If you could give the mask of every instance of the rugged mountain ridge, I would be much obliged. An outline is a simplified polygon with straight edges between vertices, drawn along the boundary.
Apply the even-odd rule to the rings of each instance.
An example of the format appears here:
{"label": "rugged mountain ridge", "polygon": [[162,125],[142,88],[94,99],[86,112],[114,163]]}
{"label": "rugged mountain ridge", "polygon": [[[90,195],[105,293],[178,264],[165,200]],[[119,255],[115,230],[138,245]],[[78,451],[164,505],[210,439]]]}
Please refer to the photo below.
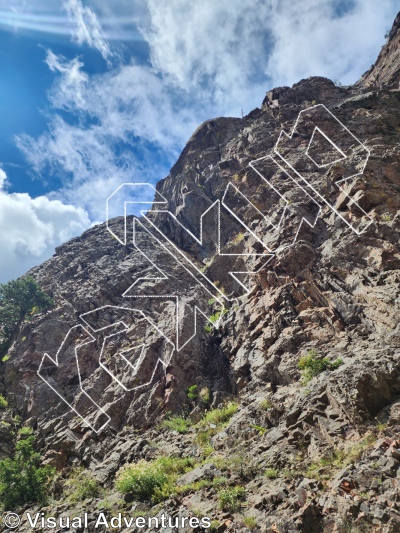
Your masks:
{"label": "rugged mountain ridge", "polygon": [[[165,373],[159,371],[147,387],[126,392],[97,364],[103,336],[84,348],[79,361],[84,388],[112,419],[99,434],[87,427],[37,375],[44,353],[55,355],[69,329],[79,323],[81,314],[95,311],[97,320],[109,320],[94,310],[107,306],[126,306],[125,293],[137,277],[155,276],[152,265],[129,241],[123,246],[101,225],[58,248],[54,257],[30,272],[55,300],[55,309],[24,322],[14,336],[7,363],[2,364],[0,391],[25,424],[34,428],[44,460],[56,466],[61,475],[54,488],[55,501],[44,511],[50,514],[102,508],[101,498],[69,504],[62,487],[72,468],[80,465],[108,490],[115,509],[129,512],[210,515],[217,531],[308,532],[333,531],[374,531],[384,533],[400,531],[399,479],[400,333],[398,326],[399,298],[400,114],[399,13],[376,63],[353,87],[339,87],[326,78],[314,77],[268,92],[261,107],[242,119],[220,118],[207,121],[195,131],[169,175],[157,184],[157,191],[168,200],[168,209],[193,233],[198,235],[200,216],[222,196],[229,181],[272,218],[279,215],[279,197],[263,185],[249,163],[272,153],[281,130],[290,132],[300,112],[322,103],[371,151],[365,171],[340,195],[334,185],[344,174],[340,162],[318,176],[315,187],[320,186],[350,224],[364,223],[367,214],[373,222],[360,236],[325,204],[313,227],[303,225],[296,241],[294,237],[303,216],[313,221],[315,201],[300,189],[285,181],[287,208],[284,227],[274,232],[246,202],[233,204],[254,234],[233,223],[221,232],[224,251],[241,249],[250,253],[258,250],[256,235],[264,235],[277,254],[254,278],[250,293],[228,303],[219,328],[208,333],[200,322],[197,335],[186,348],[175,355]],[[199,466],[181,484],[193,484],[186,492],[178,493],[157,507],[127,499],[122,503],[114,488],[115,473],[123,464],[141,459],[152,460],[163,454],[195,458]],[[156,325],[173,335],[171,301],[154,304],[151,295],[179,293],[183,308],[205,301],[210,315],[218,309],[166,251],[150,242],[145,227],[138,229],[138,239],[154,263],[169,274],[168,280],[147,280],[145,287],[147,296],[134,304],[149,312]],[[239,264],[227,256],[217,259],[211,223],[208,245],[201,246],[167,216],[158,212],[153,219],[189,259],[213,280],[224,280],[223,289],[229,296],[237,288],[226,273]],[[85,409],[96,429],[103,419],[90,411],[80,390],[74,352],[70,349],[51,376],[75,407]],[[202,444],[196,424],[206,411],[229,401],[238,402],[238,408],[225,426],[210,427],[208,442]],[[246,503],[233,512],[218,509],[218,486],[210,481],[225,476],[227,487],[244,486]],[[344,361],[336,370],[327,368],[304,386],[298,365],[301,355]],[[4,413],[0,433],[0,455],[10,455],[13,445],[11,430],[19,425],[8,413]],[[170,413],[189,414],[193,424],[182,434],[157,424]],[[144,337],[154,357],[166,348],[141,324],[129,340],[131,346]],[[188,398],[187,390],[193,385],[210,393],[208,406]],[[278,187],[281,171],[258,167]],[[190,312],[180,326],[183,338],[190,337]],[[293,161],[309,141],[298,136]],[[116,235],[124,229],[123,218],[110,222]],[[249,263],[257,271],[261,260],[254,256]],[[109,370],[121,371],[111,357]],[[151,377],[151,367],[145,368],[144,377]],[[30,531],[25,519],[20,531]],[[201,487],[193,482],[210,480]]]}

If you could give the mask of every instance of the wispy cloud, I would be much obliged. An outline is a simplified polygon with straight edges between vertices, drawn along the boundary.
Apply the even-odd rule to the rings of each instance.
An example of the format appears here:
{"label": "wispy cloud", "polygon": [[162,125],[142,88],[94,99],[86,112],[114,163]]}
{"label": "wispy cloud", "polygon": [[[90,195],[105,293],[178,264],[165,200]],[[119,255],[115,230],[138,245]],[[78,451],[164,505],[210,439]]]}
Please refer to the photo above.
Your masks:
{"label": "wispy cloud", "polygon": [[294,2],[290,0],[280,0],[274,7],[272,18],[273,23],[271,27],[274,45],[268,58],[266,69],[275,85],[291,85],[301,79],[314,75],[319,75],[338,80],[345,84],[354,83],[371,65],[375,61],[381,47],[385,41],[384,34],[391,26],[399,6],[396,0],[381,0],[378,5],[375,0],[354,0],[350,2],[335,2],[331,0],[308,0],[304,2]]}
{"label": "wispy cloud", "polygon": [[98,50],[102,55],[105,60],[108,60],[112,54],[109,46],[103,35],[102,28],[96,15],[92,9],[82,4],[81,0],[64,0],[63,5],[70,20],[72,35],[78,44],[81,45],[85,43],[89,46]]}
{"label": "wispy cloud", "polygon": [[152,65],[162,75],[165,82],[190,92],[194,98],[194,107],[206,104],[212,113],[239,115],[241,108],[249,110],[259,104],[270,80],[265,70],[267,59],[272,47],[271,36],[273,2],[262,0],[255,0],[249,5],[241,0],[205,0],[201,2],[185,2],[181,0],[171,0],[167,2],[159,2],[155,0],[147,0],[148,16],[137,23],[150,47]]}
{"label": "wispy cloud", "polygon": [[[110,10],[109,0],[92,0],[86,9],[92,12],[88,15],[79,8],[75,13],[71,12],[71,20],[69,21],[62,1],[46,0],[37,0],[33,3],[22,0],[0,0],[0,28],[16,32],[34,32],[70,36],[72,31],[76,39],[83,38],[82,43],[88,40],[92,43],[99,39],[104,41],[100,47],[100,51],[105,50],[104,46],[109,47],[108,41],[118,40],[131,41],[142,40],[141,36],[133,24],[133,13],[138,10],[134,0],[115,0]],[[73,10],[75,6],[71,5],[69,9]]]}
{"label": "wispy cloud", "polygon": [[[25,154],[32,169],[38,173],[52,173],[64,179],[64,189],[52,195],[88,210],[93,220],[102,221],[105,216],[105,199],[124,181],[148,181],[153,183],[162,177],[168,170],[167,164],[177,157],[181,146],[198,124],[197,117],[190,112],[190,102],[187,94],[180,90],[181,108],[177,105],[169,90],[152,68],[133,64],[122,66],[107,74],[91,78],[84,73],[82,63],[76,59],[69,61],[48,51],[46,62],[52,70],[60,75],[48,96],[55,110],[61,110],[75,116],[75,122],[68,121],[59,113],[54,113],[49,119],[49,129],[36,139],[26,135],[19,135],[16,140],[18,146]],[[174,97],[179,97],[176,87]]]}
{"label": "wispy cloud", "polygon": [[124,181],[147,181],[153,183],[163,177],[193,131],[203,120],[217,116],[240,116],[242,108],[245,114],[260,104],[267,90],[279,85],[290,85],[310,75],[322,75],[348,83],[355,81],[374,61],[397,9],[397,0],[355,0],[346,3],[333,0],[309,0],[299,3],[288,0],[253,0],[251,4],[238,0],[205,0],[201,2],[145,0],[115,0],[112,5],[105,0],[93,0],[86,8],[80,0],[65,0],[64,5],[71,20],[74,40],[97,49],[109,63],[113,52],[99,22],[111,14],[131,20],[136,12],[135,24],[149,48],[150,56],[145,64],[134,61],[124,63],[116,56],[104,74],[89,75],[81,58],[68,60],[48,50],[46,62],[57,77],[48,96],[54,112],[48,117],[48,130],[36,138],[25,135],[17,136],[17,143],[35,172],[49,175],[54,174],[63,179],[63,189],[50,194],[51,201],[61,200],[67,205],[73,204],[88,212],[92,221],[104,221],[106,198]]}

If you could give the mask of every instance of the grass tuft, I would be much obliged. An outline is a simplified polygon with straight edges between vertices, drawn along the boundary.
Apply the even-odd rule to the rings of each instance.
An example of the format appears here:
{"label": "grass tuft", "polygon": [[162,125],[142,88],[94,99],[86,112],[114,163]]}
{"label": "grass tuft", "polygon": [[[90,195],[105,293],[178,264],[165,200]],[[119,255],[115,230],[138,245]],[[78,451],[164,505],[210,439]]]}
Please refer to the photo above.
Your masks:
{"label": "grass tuft", "polygon": [[181,434],[184,434],[188,432],[190,428],[191,424],[190,420],[180,416],[172,416],[169,418],[164,420],[161,425],[174,431],[176,431]]}
{"label": "grass tuft", "polygon": [[317,358],[317,352],[313,350],[309,350],[308,354],[301,357],[298,364],[298,368],[301,370],[302,376],[302,384],[305,385],[315,377],[327,369],[331,371],[336,369],[343,364],[343,360],[339,358],[336,361],[332,362],[327,358]]}
{"label": "grass tuft", "polygon": [[233,513],[239,511],[241,508],[241,503],[245,495],[245,491],[243,487],[239,486],[237,487],[229,488],[219,491],[218,496],[219,504],[219,508],[223,511]]}

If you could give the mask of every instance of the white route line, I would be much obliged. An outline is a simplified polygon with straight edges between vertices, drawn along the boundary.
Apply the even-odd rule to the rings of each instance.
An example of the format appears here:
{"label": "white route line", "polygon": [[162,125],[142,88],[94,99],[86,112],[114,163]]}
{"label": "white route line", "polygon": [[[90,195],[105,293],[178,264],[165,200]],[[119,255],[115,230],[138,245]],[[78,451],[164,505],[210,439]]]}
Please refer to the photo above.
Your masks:
{"label": "white route line", "polygon": [[[70,329],[57,352],[55,360],[45,352],[37,372],[40,377],[91,429],[97,433],[103,430],[110,420],[109,415],[83,391],[77,349],[97,341],[92,333],[99,333],[113,326],[122,325],[125,329],[104,337],[99,357],[99,364],[122,388],[126,392],[131,391],[150,385],[154,377],[157,367],[161,363],[164,373],[175,352],[183,349],[197,335],[197,319],[199,314],[212,323],[202,310],[197,306],[193,306],[194,334],[181,346],[179,336],[180,313],[179,306],[179,295],[128,295],[129,291],[142,281],[168,281],[168,275],[161,270],[140,247],[136,238],[136,228],[140,226],[153,239],[210,295],[222,306],[218,320],[212,325],[217,328],[225,310],[224,300],[232,301],[236,298],[230,299],[196,266],[174,242],[170,240],[156,224],[147,217],[148,209],[139,211],[143,218],[158,235],[159,239],[138,219],[134,217],[133,232],[133,245],[161,276],[144,276],[137,278],[131,286],[124,292],[123,297],[130,298],[156,298],[161,299],[172,298],[175,302],[176,315],[175,322],[175,343],[168,339],[158,326],[141,310],[107,305],[80,315],[80,319],[92,332],[79,324]],[[284,209],[278,223],[274,223],[253,204],[232,182],[228,183],[221,201],[217,200],[200,216],[200,238],[198,238],[178,220],[176,216],[168,210],[155,208],[151,213],[163,213],[171,217],[180,228],[202,247],[204,243],[203,219],[210,210],[217,208],[218,231],[217,254],[221,256],[254,257],[269,257],[268,261],[255,271],[228,272],[243,288],[246,293],[251,291],[234,274],[254,275],[261,271],[275,254],[236,214],[225,202],[232,189],[253,207],[274,230],[280,230],[290,203],[277,189],[256,167],[256,163],[269,159],[285,173],[319,208],[313,224],[303,217],[298,228],[293,243],[297,240],[301,226],[305,221],[310,227],[314,227],[320,215],[322,206],[304,187],[310,188],[323,205],[324,203],[357,234],[362,234],[373,221],[367,214],[346,192],[340,184],[363,173],[370,154],[368,148],[321,103],[300,111],[290,134],[282,130],[272,151],[286,164],[299,180],[290,173],[271,155],[264,156],[250,162],[249,165],[275,192],[284,203]],[[278,150],[279,145],[284,136],[291,141],[296,132],[304,114],[317,108],[322,109],[350,135],[367,154],[361,170],[336,182],[338,189],[371,221],[360,232],[348,221],[318,191]],[[104,309],[136,313],[153,327],[167,344],[171,350],[164,359],[158,358],[149,381],[136,387],[129,388],[102,362],[106,344],[109,339],[128,331],[129,326],[121,320],[96,329],[87,321],[86,317]],[[59,355],[72,332],[80,327],[89,336],[89,340],[74,347],[79,381],[79,388],[101,415],[106,417],[106,422],[98,429],[64,398],[42,374],[45,360],[50,360],[58,369],[60,365]],[[123,245],[127,245],[127,205],[134,204],[169,206],[167,201],[150,183],[124,183],[119,186],[107,200],[106,212],[107,218],[107,230]],[[222,253],[221,248],[221,204],[268,253]],[[319,126],[315,125],[304,153],[319,169],[327,167],[349,158],[334,141],[327,136]],[[117,193],[126,187],[133,188],[148,188],[154,195],[154,201],[124,201],[124,232],[122,240],[109,226],[110,203]],[[320,165],[309,153],[317,132],[323,136],[337,151],[342,157]],[[140,344],[131,348],[117,352],[114,356],[119,355],[132,370],[135,377],[146,357],[145,344]],[[123,354],[142,348],[134,366]],[[214,289],[209,288],[210,283]]]}
{"label": "white route line", "polygon": [[275,230],[279,230],[281,228],[284,217],[289,205],[288,201],[276,188],[269,180],[264,177],[261,173],[253,164],[269,159],[284,173],[293,181],[294,185],[300,187],[304,193],[308,196],[311,201],[318,206],[318,210],[317,215],[315,215],[314,223],[309,222],[306,218],[303,217],[298,227],[294,238],[291,244],[280,246],[274,251],[276,252],[293,245],[296,242],[302,226],[305,223],[312,228],[314,228],[318,220],[322,208],[302,186],[294,179],[292,175],[288,173],[281,163],[271,156],[267,155],[250,162],[249,165],[280,197],[286,204],[278,225],[273,226]]}
{"label": "white route line", "polygon": [[[134,219],[134,245],[151,264],[155,264],[142,249],[138,246],[136,239],[136,226],[138,225],[154,239],[189,275],[208,292],[209,296],[213,297],[222,306],[220,316],[216,322],[212,323],[202,310],[195,305],[193,309],[194,317],[194,334],[181,346],[179,339],[179,295],[162,295],[158,296],[152,295],[128,295],[131,288],[135,286],[138,280],[135,281],[123,294],[124,297],[137,298],[163,298],[161,299],[171,298],[175,298],[176,314],[176,336],[175,349],[179,352],[183,347],[187,345],[189,341],[195,337],[197,333],[197,312],[201,314],[209,322],[215,327],[218,327],[224,310],[223,298],[228,298],[216,287],[212,286],[220,293],[220,298],[216,297],[214,292],[211,291],[206,284],[202,283],[186,265],[176,257],[166,245],[146,228],[144,224],[138,219]],[[212,283],[206,275],[202,272],[183,254],[186,261],[208,282]],[[158,230],[158,228],[143,214],[143,218],[153,227]],[[165,236],[162,231],[157,232],[169,243],[172,244]],[[163,279],[169,279],[163,272]]]}
{"label": "white route line", "polygon": [[[118,325],[122,325],[125,329],[105,337],[99,357],[99,365],[126,391],[132,391],[150,385],[153,379],[158,366],[161,362],[164,371],[170,363],[175,347],[174,345],[142,310],[116,306],[112,306],[106,305],[80,315],[79,317],[93,333],[97,333]],[[164,339],[170,345],[171,351],[166,361],[158,358],[156,362],[151,376],[148,382],[129,389],[103,364],[101,360],[104,350],[105,340],[116,335],[126,332],[130,328],[122,319],[97,329],[91,326],[85,317],[93,313],[103,310],[104,309],[110,309],[128,312],[137,313],[155,329]],[[101,431],[107,426],[111,419],[109,415],[84,391],[82,384],[81,375],[77,351],[80,347],[96,342],[96,337],[87,329],[81,325],[76,325],[69,330],[57,352],[55,359],[45,353],[36,374],[56,393],[58,397],[72,409],[91,429],[97,433]],[[107,418],[106,422],[98,429],[74,407],[54,388],[49,380],[44,377],[43,372],[43,366],[46,359],[50,360],[52,364],[59,368],[59,355],[72,332],[77,329],[82,329],[90,338],[90,340],[76,345],[74,349],[79,381],[80,390],[97,409],[99,413],[103,415]],[[134,366],[123,356],[130,366]]]}
{"label": "white route line", "polygon": [[[95,337],[86,329],[83,326],[77,325],[70,329],[57,352],[54,360],[48,353],[45,353],[37,371],[38,376],[50,387],[63,402],[67,404],[70,409],[74,412],[96,433],[98,433],[104,429],[111,420],[110,416],[87,394],[83,388],[82,383],[77,350],[81,347],[96,341]],[[91,339],[78,345],[74,348],[75,357],[79,380],[79,387],[81,391],[96,408],[97,408],[98,412],[105,416],[107,420],[98,430],[91,424],[91,422],[75,409],[73,405],[71,404],[52,386],[51,382],[42,375],[44,363],[46,359],[50,360],[52,364],[59,368],[59,354],[71,333],[78,328],[83,330]]]}
{"label": "white route line", "polygon": [[[305,153],[314,163],[317,167],[322,168],[326,166],[332,165],[343,160],[347,158],[346,154],[321,130],[318,126],[316,126],[313,132]],[[342,157],[330,162],[323,165],[320,165],[310,156],[309,151],[313,141],[315,134],[317,131],[342,155]]]}
{"label": "white route line", "polygon": [[[307,186],[311,188],[318,198],[325,204],[342,220],[358,235],[362,234],[373,222],[372,218],[355,202],[339,184],[363,174],[370,155],[370,150],[345,126],[322,104],[318,104],[300,112],[290,135],[283,130],[281,132],[274,148],[274,153],[280,157],[290,168]],[[279,143],[283,135],[291,140],[296,131],[302,115],[311,109],[323,108],[367,153],[364,163],[361,170],[336,182],[339,190],[355,205],[370,221],[360,232],[347,220],[342,216],[340,212],[325,199],[306,178],[304,178],[278,150]],[[334,142],[329,138],[318,128],[318,129],[328,140],[346,159],[348,158]],[[319,165],[308,155],[308,147],[306,154],[320,169],[335,164],[331,162],[323,165]],[[297,185],[303,189],[303,191],[307,193],[302,184],[296,181]],[[314,127],[313,136],[317,128]]]}
{"label": "white route line", "polygon": [[[123,245],[127,245],[127,206],[131,204],[134,205],[151,205],[155,204],[168,205],[168,201],[158,192],[154,186],[149,183],[123,183],[107,198],[106,203],[106,226],[108,231]],[[109,204],[111,199],[123,188],[128,186],[131,187],[144,187],[149,188],[152,190],[154,197],[154,201],[132,201],[134,200],[124,202],[124,238],[122,241],[112,230],[109,225]],[[155,200],[158,196],[162,198],[162,200]]]}

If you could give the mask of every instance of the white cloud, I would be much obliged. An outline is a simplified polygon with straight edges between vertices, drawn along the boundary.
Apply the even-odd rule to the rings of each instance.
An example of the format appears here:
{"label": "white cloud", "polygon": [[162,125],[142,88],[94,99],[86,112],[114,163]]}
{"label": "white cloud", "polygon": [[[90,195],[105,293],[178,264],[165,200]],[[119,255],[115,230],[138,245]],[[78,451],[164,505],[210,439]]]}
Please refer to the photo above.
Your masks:
{"label": "white cloud", "polygon": [[91,7],[84,7],[80,0],[66,0],[65,5],[74,24],[76,41],[98,49],[107,60],[112,55],[99,23],[114,14],[121,19],[131,20],[133,6],[137,9],[135,22],[150,47],[150,61],[144,65],[135,62],[115,64],[104,74],[88,75],[82,59],[67,60],[49,51],[46,60],[49,67],[58,76],[48,96],[55,112],[48,119],[48,130],[37,138],[21,135],[16,140],[35,172],[46,174],[53,173],[64,180],[63,189],[50,195],[51,201],[60,200],[88,211],[91,220],[102,221],[105,216],[105,200],[121,183],[129,181],[147,181],[153,183],[164,176],[166,162],[173,162],[198,124],[214,116],[240,116],[241,108],[246,113],[260,104],[267,90],[280,85],[290,85],[310,75],[321,75],[347,83],[355,81],[374,61],[384,40],[384,33],[391,25],[397,10],[397,0],[356,0],[348,2],[332,0],[307,0],[297,3],[292,0],[254,0],[250,3],[242,0],[204,0],[197,2],[182,0],[117,0],[111,6],[107,0],[92,0]]}
{"label": "white cloud", "polygon": [[196,95],[195,104],[201,101],[220,114],[230,114],[239,115],[242,107],[248,111],[259,103],[266,88],[267,77],[264,71],[270,47],[269,38],[271,27],[272,3],[264,0],[254,0],[250,5],[242,0],[204,0],[200,2],[187,2],[183,0],[171,0],[167,2],[159,2],[155,0],[147,0],[148,17],[137,23],[150,46],[152,64],[164,77],[165,81]]}
{"label": "white cloud", "polygon": [[[57,200],[51,200],[43,196],[32,199],[28,194],[13,193],[9,194],[0,186],[0,282],[4,282],[22,275],[30,268],[40,263],[52,255],[55,247],[90,227],[90,221],[86,212],[81,208],[77,208],[71,205],[66,205]],[[4,171],[0,169],[0,182],[3,187],[7,176]]]}
{"label": "white cloud", "polygon": [[[107,74],[93,78],[88,77],[82,70],[83,65],[77,60],[68,61],[48,51],[47,62],[52,70],[61,75],[48,96],[54,108],[70,112],[80,119],[72,125],[56,113],[49,120],[49,130],[36,139],[26,135],[17,136],[17,144],[25,154],[33,170],[39,173],[52,172],[64,178],[64,189],[53,196],[87,209],[94,220],[103,221],[105,217],[105,200],[121,183],[133,181],[148,181],[152,183],[164,176],[168,169],[156,162],[157,150],[170,158],[177,157],[183,144],[198,124],[198,116],[190,111],[190,102],[186,93],[180,90],[180,100],[182,107],[177,106],[168,88],[151,68],[133,64],[120,67]],[[176,98],[179,90],[174,88]]]}
{"label": "white cloud", "polygon": [[72,28],[72,35],[76,42],[81,45],[84,43],[93,48],[98,49],[106,61],[111,55],[111,51],[107,42],[103,35],[102,29],[99,21],[95,13],[90,7],[84,6],[80,0],[64,0],[63,5],[69,18]]}
{"label": "white cloud", "polygon": [[88,76],[82,71],[83,63],[77,58],[75,58],[69,62],[64,62],[49,49],[47,52],[46,62],[51,71],[61,73],[63,76],[63,82],[57,88],[57,90],[53,90],[54,98],[54,104],[57,97],[57,93],[61,88],[64,98],[68,95],[73,96],[76,106],[83,107],[84,101],[82,94],[85,85],[88,81]]}
{"label": "white cloud", "polygon": [[[138,139],[155,143],[163,149],[172,150],[183,142],[192,128],[198,125],[190,106],[195,103],[183,90],[175,89],[171,94],[171,89],[152,68],[135,64],[121,66],[108,73],[90,78],[82,71],[83,64],[76,59],[67,61],[49,51],[46,60],[51,69],[60,72],[61,76],[48,95],[54,108],[89,117],[92,121],[95,120],[98,127],[88,127],[84,129],[107,135],[111,139],[129,142],[135,137],[135,144]],[[179,107],[175,101],[178,97],[180,101]]]}
{"label": "white cloud", "polygon": [[220,107],[222,113],[234,108],[236,115],[241,100],[244,104],[259,105],[261,95],[265,90],[284,83],[290,85],[312,75],[323,75],[332,79],[339,78],[348,83],[356,81],[376,58],[380,47],[384,42],[385,31],[390,27],[398,9],[398,0],[353,0],[348,2],[332,0],[307,0],[300,2],[289,0],[255,0],[250,3],[240,0],[205,0],[201,2],[145,0],[149,16],[141,21],[141,29],[150,46],[153,66],[169,79],[182,87],[203,89],[206,82],[206,91]]}
{"label": "white cloud", "polygon": [[274,46],[267,65],[267,71],[271,77],[275,86],[282,85],[291,85],[303,78],[319,75],[338,80],[345,84],[354,83],[375,61],[381,46],[385,43],[384,34],[392,24],[398,8],[398,3],[393,0],[382,0],[378,3],[374,0],[359,0],[342,4],[349,9],[341,16],[335,15],[335,9],[341,5],[331,0],[307,0],[307,2],[294,2],[290,0],[281,0],[274,8],[272,31],[274,39]]}

